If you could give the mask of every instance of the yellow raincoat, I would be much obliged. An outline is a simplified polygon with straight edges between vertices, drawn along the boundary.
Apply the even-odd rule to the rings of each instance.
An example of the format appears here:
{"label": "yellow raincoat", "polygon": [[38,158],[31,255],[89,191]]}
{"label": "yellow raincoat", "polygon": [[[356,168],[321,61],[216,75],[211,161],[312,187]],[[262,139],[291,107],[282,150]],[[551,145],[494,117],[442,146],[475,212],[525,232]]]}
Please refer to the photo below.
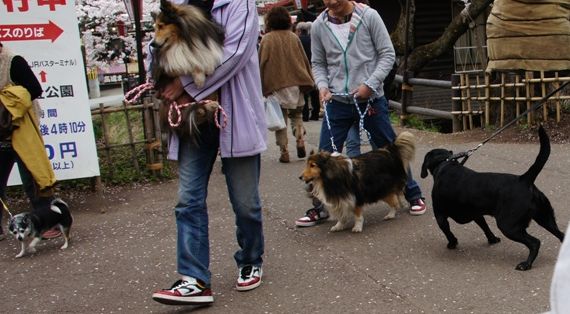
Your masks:
{"label": "yellow raincoat", "polygon": [[16,127],[11,136],[12,144],[13,148],[32,175],[40,190],[41,191],[54,185],[56,181],[55,174],[45,151],[43,139],[39,130],[39,123],[33,111],[33,105],[30,94],[24,87],[20,86],[9,85],[0,91],[0,100],[12,116],[12,124]]}

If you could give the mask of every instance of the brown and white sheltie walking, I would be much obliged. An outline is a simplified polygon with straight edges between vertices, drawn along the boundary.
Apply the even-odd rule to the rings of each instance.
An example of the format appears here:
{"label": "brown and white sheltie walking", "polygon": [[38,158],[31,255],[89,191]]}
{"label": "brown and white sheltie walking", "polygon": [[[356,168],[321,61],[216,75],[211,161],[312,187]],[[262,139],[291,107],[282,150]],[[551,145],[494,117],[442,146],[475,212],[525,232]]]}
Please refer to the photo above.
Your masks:
{"label": "brown and white sheltie walking", "polygon": [[339,155],[336,156],[328,152],[311,153],[300,177],[305,183],[313,185],[312,194],[319,199],[338,221],[331,229],[331,231],[345,230],[354,218],[353,232],[361,232],[363,228],[363,206],[383,200],[391,207],[390,211],[383,219],[391,219],[395,217],[396,209],[403,207],[400,201],[407,179],[407,170],[415,152],[414,136],[408,132],[402,132],[393,143],[381,149],[368,152],[354,158]]}

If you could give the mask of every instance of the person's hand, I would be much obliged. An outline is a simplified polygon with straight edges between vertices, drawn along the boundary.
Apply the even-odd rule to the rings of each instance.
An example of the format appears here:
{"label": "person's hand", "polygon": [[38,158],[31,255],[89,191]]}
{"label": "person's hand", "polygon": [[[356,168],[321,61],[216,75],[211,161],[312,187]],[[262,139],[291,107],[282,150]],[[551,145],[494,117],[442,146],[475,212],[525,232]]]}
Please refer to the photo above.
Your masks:
{"label": "person's hand", "polygon": [[158,95],[156,96],[164,100],[169,101],[173,101],[177,100],[184,94],[186,94],[181,82],[179,78],[175,78],[170,82],[162,89],[160,90]]}
{"label": "person's hand", "polygon": [[329,101],[332,97],[332,95],[329,89],[324,87],[319,89],[319,98],[321,103],[324,103]]}
{"label": "person's hand", "polygon": [[355,95],[353,96],[356,98],[364,99],[367,99],[371,97],[373,93],[373,90],[365,84],[361,84],[358,88],[354,89],[351,93]]}

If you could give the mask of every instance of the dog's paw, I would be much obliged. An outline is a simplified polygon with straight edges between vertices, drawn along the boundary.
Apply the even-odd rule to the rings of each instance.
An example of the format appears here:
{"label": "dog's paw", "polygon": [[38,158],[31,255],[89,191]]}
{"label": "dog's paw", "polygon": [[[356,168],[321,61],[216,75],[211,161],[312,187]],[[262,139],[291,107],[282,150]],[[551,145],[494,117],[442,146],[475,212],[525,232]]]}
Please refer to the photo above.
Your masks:
{"label": "dog's paw", "polygon": [[32,254],[35,253],[36,253],[36,248],[34,247],[28,247],[27,251]]}
{"label": "dog's paw", "polygon": [[332,227],[331,227],[330,231],[332,232],[336,232],[344,230],[346,227],[345,225],[339,222],[338,222]]}
{"label": "dog's paw", "polygon": [[492,238],[490,238],[488,239],[488,243],[491,245],[499,243],[501,240],[500,238],[496,237]]}
{"label": "dog's paw", "polygon": [[458,242],[456,241],[452,241],[454,242],[450,242],[447,244],[447,248],[450,249],[456,249]]}
{"label": "dog's paw", "polygon": [[24,256],[25,252],[23,251],[21,252],[14,257],[16,258],[20,258]]}
{"label": "dog's paw", "polygon": [[383,220],[390,220],[395,218],[396,216],[395,212],[392,212],[388,213],[388,214],[384,216]]}
{"label": "dog's paw", "polygon": [[69,248],[68,247],[68,243],[67,242],[63,244],[60,248],[62,250]]}
{"label": "dog's paw", "polygon": [[530,270],[532,267],[532,265],[525,261],[520,263],[516,266],[515,270],[524,271]]}
{"label": "dog's paw", "polygon": [[356,226],[356,225],[352,228],[352,232],[355,233],[361,233],[363,229],[362,226]]}

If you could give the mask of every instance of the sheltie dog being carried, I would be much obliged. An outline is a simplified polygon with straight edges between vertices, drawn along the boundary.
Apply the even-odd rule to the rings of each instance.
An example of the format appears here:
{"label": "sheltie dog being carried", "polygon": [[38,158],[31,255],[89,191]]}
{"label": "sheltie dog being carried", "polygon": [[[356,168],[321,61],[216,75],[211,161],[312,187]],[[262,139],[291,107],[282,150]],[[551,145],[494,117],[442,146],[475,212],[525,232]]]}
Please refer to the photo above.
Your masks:
{"label": "sheltie dog being carried", "polygon": [[350,221],[354,218],[354,226],[351,232],[361,232],[363,227],[363,206],[383,200],[390,206],[390,211],[383,219],[391,219],[395,217],[396,209],[402,207],[400,201],[408,176],[407,171],[415,153],[415,147],[414,136],[408,132],[401,132],[393,143],[383,148],[366,153],[354,158],[332,154],[328,152],[311,153],[300,177],[305,183],[312,185],[312,194],[319,199],[338,221],[331,229],[331,231],[339,231],[347,228]]}
{"label": "sheltie dog being carried", "polygon": [[155,50],[151,72],[155,87],[158,91],[172,79],[184,75],[192,75],[195,84],[199,87],[203,87],[207,75],[212,74],[221,61],[223,54],[224,31],[221,25],[212,20],[210,11],[214,1],[201,1],[203,8],[193,5],[179,5],[173,4],[167,0],[161,0],[160,11],[154,18],[155,35],[151,45]]}

